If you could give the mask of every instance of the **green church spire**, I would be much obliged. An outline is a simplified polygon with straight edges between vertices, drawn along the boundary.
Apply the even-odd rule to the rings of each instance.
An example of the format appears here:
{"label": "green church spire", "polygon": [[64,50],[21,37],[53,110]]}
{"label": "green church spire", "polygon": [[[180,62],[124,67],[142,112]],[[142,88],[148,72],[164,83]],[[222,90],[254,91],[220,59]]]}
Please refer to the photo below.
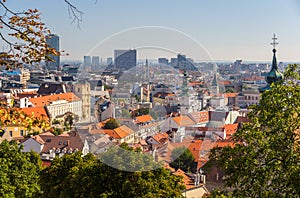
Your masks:
{"label": "green church spire", "polygon": [[270,90],[270,86],[271,84],[279,81],[283,79],[283,75],[278,69],[276,54],[277,51],[275,47],[279,44],[277,41],[277,40],[275,33],[272,39],[274,41],[270,44],[273,45],[273,51],[272,49],[273,55],[272,66],[270,71],[267,75],[265,79],[266,79],[267,85],[268,86],[259,89],[260,92],[264,92],[266,90]]}

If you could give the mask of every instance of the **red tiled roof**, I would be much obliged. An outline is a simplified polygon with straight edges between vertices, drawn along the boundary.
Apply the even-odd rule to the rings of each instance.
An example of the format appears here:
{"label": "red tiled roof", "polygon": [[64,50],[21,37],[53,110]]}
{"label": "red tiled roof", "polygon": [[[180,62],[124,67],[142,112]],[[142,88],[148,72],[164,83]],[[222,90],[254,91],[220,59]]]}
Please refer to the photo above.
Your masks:
{"label": "red tiled roof", "polygon": [[173,117],[173,120],[178,124],[176,125],[183,126],[187,126],[194,125],[195,123],[192,119],[185,115],[181,115],[177,117]]}
{"label": "red tiled roof", "polygon": [[70,150],[70,149],[74,150],[79,149],[77,150],[82,151],[84,145],[79,135],[75,132],[74,133],[64,134],[57,136],[48,134],[48,133],[41,134],[39,135],[41,139],[45,142],[42,152],[45,153],[49,153],[50,150],[54,148],[57,149],[63,149]]}
{"label": "red tiled roof", "polygon": [[227,141],[217,141],[215,145],[215,147],[223,147],[227,146],[234,147],[234,143],[235,142],[231,141],[225,140]]}
{"label": "red tiled roof", "polygon": [[250,122],[251,120],[246,117],[240,116],[238,116],[235,122],[235,123],[239,123]]}
{"label": "red tiled roof", "polygon": [[200,111],[198,112],[190,113],[191,117],[196,121],[196,123],[208,122],[209,120],[209,115],[208,111]]}
{"label": "red tiled roof", "polygon": [[185,174],[185,172],[180,169],[179,169],[174,173],[173,174],[177,176],[181,176],[183,181],[183,183],[186,187],[186,189],[189,189],[195,187],[193,180],[188,176]]}
{"label": "red tiled roof", "polygon": [[230,85],[232,83],[229,81],[220,81],[217,83],[224,85]]}
{"label": "red tiled roof", "polygon": [[25,108],[19,109],[22,111],[27,115],[29,116],[34,115],[34,117],[41,119],[49,120],[48,114],[47,113],[44,107],[27,107],[29,108]]}
{"label": "red tiled roof", "polygon": [[102,129],[103,132],[108,135],[114,138],[115,139],[122,139],[127,136],[128,136],[135,132],[128,127],[124,125],[121,126],[115,129]]}
{"label": "red tiled roof", "polygon": [[138,123],[143,123],[152,121],[154,119],[149,115],[144,115],[140,116],[137,116],[136,119]]}
{"label": "red tiled roof", "polygon": [[28,92],[23,92],[17,93],[17,97],[21,98],[28,97],[33,97],[37,95],[37,92],[35,91],[32,91]]}
{"label": "red tiled roof", "polygon": [[195,160],[195,162],[198,162],[199,158],[199,154],[202,143],[202,140],[195,140],[193,141],[192,141],[188,147],[188,148],[193,155],[193,156]]}
{"label": "red tiled roof", "polygon": [[228,124],[224,125],[224,128],[226,133],[226,137],[229,136],[231,136],[237,131],[238,127],[238,123],[234,124]]}
{"label": "red tiled roof", "polygon": [[166,133],[158,133],[153,136],[151,137],[157,142],[163,144],[169,140],[169,135]]}
{"label": "red tiled roof", "polygon": [[74,93],[71,92],[65,93],[51,95],[38,97],[28,99],[35,107],[42,107],[46,105],[49,105],[51,102],[61,100],[65,100],[69,102],[75,101],[79,101],[80,99]]}

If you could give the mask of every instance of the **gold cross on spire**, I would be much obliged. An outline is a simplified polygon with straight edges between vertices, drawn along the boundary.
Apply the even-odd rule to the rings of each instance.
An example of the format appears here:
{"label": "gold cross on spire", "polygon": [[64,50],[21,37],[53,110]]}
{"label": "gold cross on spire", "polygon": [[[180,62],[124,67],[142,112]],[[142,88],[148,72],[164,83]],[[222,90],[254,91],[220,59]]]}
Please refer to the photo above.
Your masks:
{"label": "gold cross on spire", "polygon": [[280,44],[279,43],[275,41],[277,40],[275,33],[274,34],[272,40],[274,41],[270,44],[273,45],[273,49],[275,49],[276,45]]}

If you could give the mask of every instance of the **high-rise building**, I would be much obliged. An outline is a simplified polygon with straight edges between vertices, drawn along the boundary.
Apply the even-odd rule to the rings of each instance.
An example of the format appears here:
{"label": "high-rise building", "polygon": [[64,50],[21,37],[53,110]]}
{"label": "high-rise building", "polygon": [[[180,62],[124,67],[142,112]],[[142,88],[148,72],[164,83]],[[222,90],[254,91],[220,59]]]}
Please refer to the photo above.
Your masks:
{"label": "high-rise building", "polygon": [[185,55],[178,54],[177,56],[178,64],[178,68],[182,70],[188,69],[186,70],[197,70],[197,69],[194,64],[192,59],[188,58],[187,59]]}
{"label": "high-rise building", "polygon": [[[59,51],[59,36],[55,34],[48,34],[46,37],[46,42],[49,46],[50,48],[54,48],[58,53]],[[59,70],[60,68],[60,58],[59,54],[58,56],[50,54],[51,55],[49,55],[52,60],[53,61],[46,61],[46,65],[47,69],[52,70]]]}
{"label": "high-rise building", "polygon": [[167,58],[158,58],[158,63],[161,64],[168,65],[169,61]]}
{"label": "high-rise building", "polygon": [[114,59],[115,67],[118,69],[129,69],[136,66],[137,60],[137,52],[134,48],[134,50],[129,49],[131,50],[115,50],[114,53]]}
{"label": "high-rise building", "polygon": [[84,64],[83,62],[84,66],[91,66],[92,64],[91,56],[84,56]]}
{"label": "high-rise building", "polygon": [[113,58],[112,57],[108,57],[107,60],[107,65],[109,65],[113,64]]}
{"label": "high-rise building", "polygon": [[91,60],[92,65],[91,63],[92,67],[96,68],[100,66],[100,60],[99,56],[92,56],[92,62]]}

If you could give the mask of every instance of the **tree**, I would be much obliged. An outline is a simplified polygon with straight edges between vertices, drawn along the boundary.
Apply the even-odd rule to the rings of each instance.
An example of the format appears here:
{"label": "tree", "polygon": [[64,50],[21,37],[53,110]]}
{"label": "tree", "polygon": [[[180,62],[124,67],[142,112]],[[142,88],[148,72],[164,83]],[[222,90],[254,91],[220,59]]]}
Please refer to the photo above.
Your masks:
{"label": "tree", "polygon": [[41,173],[41,178],[40,182],[42,193],[43,193],[41,197],[49,198],[56,197],[81,197],[78,193],[89,187],[87,183],[79,180],[83,176],[87,176],[90,174],[85,170],[90,170],[89,167],[93,167],[96,162],[96,158],[91,154],[85,155],[87,156],[82,157],[80,152],[69,155],[65,155],[60,158],[55,158],[52,162],[51,166],[44,169]]}
{"label": "tree", "polygon": [[248,116],[251,122],[243,124],[242,128],[235,133],[233,137],[235,144],[234,148],[228,147],[212,149],[210,160],[218,165],[225,174],[225,180],[226,186],[232,188],[231,196],[236,197],[299,197],[300,193],[300,130],[300,123],[299,119],[300,107],[300,86],[296,84],[300,80],[299,75],[299,65],[289,65],[284,74],[286,80],[271,85],[271,90],[265,91],[262,95],[259,104],[251,107],[251,111]]}
{"label": "tree", "polygon": [[[7,6],[6,0],[0,0],[0,8],[4,11],[2,15],[0,15],[0,38],[6,45],[7,43],[8,49],[4,52],[0,53],[0,65],[4,65],[8,68],[20,67],[24,64],[31,64],[38,63],[44,60],[48,61],[52,61],[49,54],[57,55],[61,54],[54,49],[55,48],[50,48],[46,41],[46,35],[52,33],[45,25],[41,20],[40,14],[38,9],[28,9],[25,11],[15,11]],[[68,11],[71,18],[72,18],[72,22],[77,22],[78,27],[82,21],[82,12],[75,6],[67,0],[64,0],[68,7]],[[6,34],[2,33],[4,32],[9,32]]]}
{"label": "tree", "polygon": [[196,172],[196,166],[195,159],[190,150],[189,150],[184,147],[180,147],[182,148],[175,148],[172,152],[171,157],[172,161],[170,164],[170,166],[176,169],[180,169],[186,172],[190,172],[191,171]]}
{"label": "tree", "polygon": [[127,109],[123,108],[121,109],[122,115],[121,113],[122,118],[131,118],[131,114],[130,113]]}
{"label": "tree", "polygon": [[106,122],[103,128],[106,129],[114,129],[119,127],[120,126],[116,119],[112,118]]}
{"label": "tree", "polygon": [[149,108],[140,108],[142,109],[138,109],[134,111],[134,116],[138,116],[147,115],[149,114]]}
{"label": "tree", "polygon": [[22,151],[22,147],[20,147],[14,142],[9,142],[5,140],[0,144],[0,197],[5,197],[9,198],[14,197],[33,197],[38,196],[40,192],[39,179],[39,174],[41,170],[41,161],[37,153],[32,152],[24,153]]}
{"label": "tree", "polygon": [[46,118],[40,117],[42,118],[36,118],[34,114],[30,115],[25,114],[24,112],[18,109],[13,107],[9,107],[5,105],[1,104],[0,107],[0,130],[8,126],[21,126],[26,128],[29,132],[30,133],[33,129],[34,131],[34,127],[38,127],[42,129],[47,130],[50,128],[50,125]]}
{"label": "tree", "polygon": [[[57,158],[53,161],[52,165],[44,170],[41,175],[41,187],[44,193],[41,197],[122,197],[126,198],[137,197],[182,197],[181,192],[184,188],[181,184],[181,178],[174,175],[171,175],[169,171],[161,167],[161,166],[154,170],[144,171],[129,172],[114,168],[108,165],[101,160],[97,159],[92,155],[90,154],[82,158],[80,153],[69,155],[65,155],[61,158]],[[136,161],[127,161],[131,153],[134,159],[135,154],[141,151],[129,148],[127,144],[122,144],[120,149],[121,149],[130,153],[117,153],[121,155],[114,155],[115,151],[120,152],[115,148],[109,152],[106,157],[115,158],[116,162],[123,164],[129,164],[133,167],[137,166],[141,162],[139,156]],[[155,163],[150,155],[146,155],[142,158],[150,164],[154,165]],[[147,163],[143,165],[149,166]]]}

